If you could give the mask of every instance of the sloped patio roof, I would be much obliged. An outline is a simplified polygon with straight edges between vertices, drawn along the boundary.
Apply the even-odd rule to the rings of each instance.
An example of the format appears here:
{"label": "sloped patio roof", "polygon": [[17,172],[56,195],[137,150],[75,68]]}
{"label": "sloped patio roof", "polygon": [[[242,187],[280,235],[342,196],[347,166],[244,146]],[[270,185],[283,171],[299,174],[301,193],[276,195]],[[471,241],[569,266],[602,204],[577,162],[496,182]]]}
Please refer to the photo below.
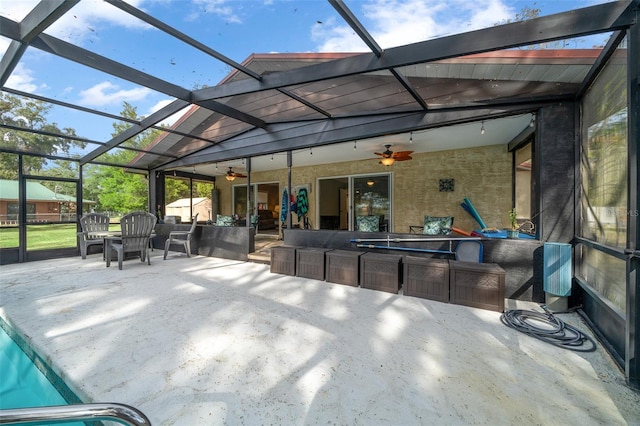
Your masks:
{"label": "sloped patio roof", "polygon": [[[360,143],[359,155],[367,155],[380,150],[390,136],[412,132],[416,151],[433,149],[427,142],[421,149],[420,138],[427,130],[507,117],[519,117],[503,136],[508,141],[522,131],[537,108],[553,102],[576,99],[586,89],[606,58],[611,56],[625,29],[634,22],[639,0],[621,1],[396,47],[383,50],[342,1],[329,0],[330,4],[369,48],[371,52],[355,54],[254,54],[240,64],[163,22],[120,0],[106,0],[109,4],[231,67],[233,71],[217,86],[189,90],[145,72],[45,34],[44,30],[71,9],[78,1],[42,1],[20,23],[0,15],[0,35],[13,40],[0,65],[0,83],[4,92],[46,101],[54,105],[112,118],[103,112],[9,88],[5,84],[27,48],[34,48],[171,96],[174,101],[142,120],[127,120],[131,126],[108,141],[85,141],[96,148],[78,158],[81,164],[102,163],[102,154],[119,149],[139,151],[136,160],[127,166],[132,170],[177,169],[190,170],[197,165],[199,174],[222,175],[226,168],[215,169],[212,165],[244,158],[263,158],[286,151],[317,149],[337,143]],[[604,49],[570,50],[521,50],[517,48],[595,34],[612,34]],[[146,129],[155,128],[169,116],[184,111],[188,112],[149,147],[138,150],[127,146],[127,141]],[[38,133],[35,129],[20,128],[11,130]]]}

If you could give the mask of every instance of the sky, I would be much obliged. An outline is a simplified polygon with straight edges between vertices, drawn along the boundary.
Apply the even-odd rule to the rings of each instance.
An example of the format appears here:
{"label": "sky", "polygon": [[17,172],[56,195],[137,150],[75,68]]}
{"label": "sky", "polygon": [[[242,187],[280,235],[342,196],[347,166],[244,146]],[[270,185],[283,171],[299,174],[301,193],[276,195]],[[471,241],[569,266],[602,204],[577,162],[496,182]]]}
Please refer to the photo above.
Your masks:
{"label": "sky", "polygon": [[[127,2],[237,62],[241,63],[253,53],[332,52],[364,52],[369,50],[327,1],[314,0],[128,0]],[[58,38],[190,90],[218,84],[231,70],[229,66],[172,38],[101,0],[83,0],[44,32]],[[347,5],[383,49],[492,26],[513,18],[526,7],[539,8],[541,16],[606,2],[599,0],[344,0]],[[171,97],[56,57],[29,47],[7,83],[7,87],[118,115],[124,102],[135,105],[140,116],[147,116],[172,101]],[[48,118],[61,128],[73,127],[81,137],[102,141],[109,141],[112,130],[113,119],[99,118],[53,106]],[[0,15],[19,22],[35,6],[37,0],[6,0],[0,2]],[[0,52],[5,52],[10,40],[0,37]]]}

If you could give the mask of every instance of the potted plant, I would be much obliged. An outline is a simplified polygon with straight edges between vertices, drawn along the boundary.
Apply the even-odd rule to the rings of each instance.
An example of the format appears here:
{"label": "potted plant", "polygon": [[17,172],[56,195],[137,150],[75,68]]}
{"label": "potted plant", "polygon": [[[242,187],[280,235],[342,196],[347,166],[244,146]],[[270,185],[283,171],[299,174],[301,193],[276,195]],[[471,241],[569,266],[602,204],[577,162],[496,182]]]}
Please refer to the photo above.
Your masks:
{"label": "potted plant", "polygon": [[512,208],[509,212],[509,216],[511,227],[511,229],[507,229],[507,238],[513,239],[517,239],[519,234],[518,227],[517,217],[517,213],[515,208]]}

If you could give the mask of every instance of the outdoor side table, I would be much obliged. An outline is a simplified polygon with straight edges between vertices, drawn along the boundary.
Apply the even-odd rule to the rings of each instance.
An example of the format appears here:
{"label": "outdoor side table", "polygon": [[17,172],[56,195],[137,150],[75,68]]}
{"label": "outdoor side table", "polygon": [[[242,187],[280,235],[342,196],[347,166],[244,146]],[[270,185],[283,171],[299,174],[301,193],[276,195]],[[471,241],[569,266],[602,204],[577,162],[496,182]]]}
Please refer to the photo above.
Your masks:
{"label": "outdoor side table", "polygon": [[360,286],[364,288],[394,293],[398,293],[400,286],[400,276],[402,256],[400,255],[381,254],[368,252],[360,257]]}
{"label": "outdoor side table", "polygon": [[504,312],[505,284],[505,272],[499,265],[491,263],[479,263],[455,261],[450,261],[450,303],[457,304],[501,312]]}
{"label": "outdoor side table", "polygon": [[404,295],[428,299],[443,302],[449,302],[449,261],[442,259],[425,258],[412,256],[406,256],[403,260],[404,273],[403,276],[403,291]]}
{"label": "outdoor side table", "polygon": [[296,249],[296,274],[298,277],[302,277],[320,280],[325,280],[325,253],[332,249],[308,247]]}
{"label": "outdoor side table", "polygon": [[296,247],[292,246],[280,246],[270,248],[270,272],[273,273],[295,276]]}
{"label": "outdoor side table", "polygon": [[357,287],[359,283],[359,257],[364,254],[364,252],[341,250],[332,250],[326,253],[325,266],[326,273],[325,274],[326,281],[336,283],[348,285]]}

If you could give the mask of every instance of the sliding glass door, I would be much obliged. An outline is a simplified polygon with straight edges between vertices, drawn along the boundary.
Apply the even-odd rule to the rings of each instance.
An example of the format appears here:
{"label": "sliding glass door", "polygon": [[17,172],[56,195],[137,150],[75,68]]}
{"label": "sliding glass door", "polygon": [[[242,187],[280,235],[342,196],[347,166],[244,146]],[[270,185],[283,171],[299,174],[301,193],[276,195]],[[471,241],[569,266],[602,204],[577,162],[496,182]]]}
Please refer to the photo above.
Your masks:
{"label": "sliding glass door", "polygon": [[357,217],[365,217],[378,216],[379,230],[385,232],[391,230],[392,213],[391,208],[391,173],[383,174],[323,178],[318,180],[318,216],[319,229],[350,230],[357,229]]}
{"label": "sliding glass door", "polygon": [[233,214],[236,215],[240,223],[246,218],[248,208],[252,216],[257,216],[258,220],[258,229],[261,230],[273,229],[277,228],[279,210],[280,206],[279,187],[279,182],[273,182],[271,183],[259,183],[251,185],[251,205],[248,207],[247,198],[247,185],[237,185],[233,187]]}

